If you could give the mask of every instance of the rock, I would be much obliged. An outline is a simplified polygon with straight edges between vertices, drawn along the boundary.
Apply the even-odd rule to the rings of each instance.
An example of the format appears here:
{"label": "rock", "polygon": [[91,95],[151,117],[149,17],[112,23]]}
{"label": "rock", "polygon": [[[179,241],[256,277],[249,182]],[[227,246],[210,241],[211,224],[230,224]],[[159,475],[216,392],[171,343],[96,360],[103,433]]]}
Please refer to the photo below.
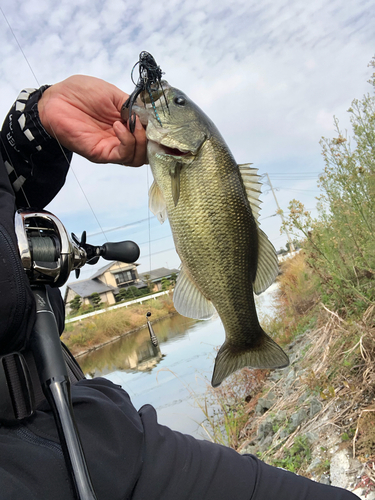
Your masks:
{"label": "rock", "polygon": [[321,463],[321,459],[319,457],[315,457],[317,458],[314,458],[308,467],[306,471],[306,472],[310,473],[313,472],[316,467]]}
{"label": "rock", "polygon": [[305,435],[309,442],[311,443],[318,442],[319,440],[319,433],[315,432],[306,432]]}
{"label": "rock", "polygon": [[267,450],[271,445],[273,440],[272,437],[273,436],[267,436],[264,440],[264,441],[259,444],[259,451],[263,452]]}
{"label": "rock", "polygon": [[310,395],[306,392],[304,393],[299,397],[298,402],[299,404],[303,404],[309,396]]}
{"label": "rock", "polygon": [[353,491],[353,485],[357,485],[360,481],[363,471],[363,465],[357,459],[352,459],[349,455],[349,451],[344,449],[334,453],[331,459],[330,472],[330,477],[332,485],[347,489],[352,491],[361,499],[371,500],[375,500],[375,492],[373,491],[367,493],[365,488],[359,487]]}
{"label": "rock", "polygon": [[329,476],[325,474],[322,474],[320,479],[319,482],[326,485],[330,485],[331,484]]}
{"label": "rock", "polygon": [[303,421],[307,419],[307,411],[303,408],[302,408],[291,416],[289,427],[290,432],[292,432],[297,429],[298,426],[302,424]]}
{"label": "rock", "polygon": [[264,398],[260,398],[256,407],[255,412],[258,415],[262,415],[266,412],[274,405],[276,400],[276,396],[274,392],[270,391]]}
{"label": "rock", "polygon": [[274,382],[278,382],[280,379],[284,377],[284,374],[283,370],[279,369],[280,370],[274,370],[269,377],[270,380]]}
{"label": "rock", "polygon": [[317,414],[320,410],[321,411],[323,405],[322,404],[317,398],[313,398],[312,400],[311,398],[310,405],[309,414],[310,418],[314,418],[312,417]]}
{"label": "rock", "polygon": [[249,454],[256,455],[258,450],[259,450],[258,446],[253,445],[249,445],[242,449],[241,454]]}
{"label": "rock", "polygon": [[273,427],[274,426],[273,419],[269,417],[260,424],[258,428],[257,435],[257,439],[261,440],[265,438],[270,435],[272,436],[274,434]]}
{"label": "rock", "polygon": [[283,428],[280,432],[280,438],[283,439],[284,439],[290,435],[291,433],[288,428]]}

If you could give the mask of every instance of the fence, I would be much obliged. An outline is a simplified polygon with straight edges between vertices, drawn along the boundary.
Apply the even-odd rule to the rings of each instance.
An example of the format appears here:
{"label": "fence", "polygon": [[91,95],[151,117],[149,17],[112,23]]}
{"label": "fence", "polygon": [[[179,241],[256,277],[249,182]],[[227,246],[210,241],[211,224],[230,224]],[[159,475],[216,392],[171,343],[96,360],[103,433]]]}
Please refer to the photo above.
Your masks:
{"label": "fence", "polygon": [[65,321],[66,324],[81,320],[91,316],[94,316],[112,310],[124,307],[128,307],[130,305],[137,303],[142,303],[154,299],[154,300],[158,297],[169,293],[169,291],[163,291],[150,295],[141,297],[137,299],[118,304],[102,309],[85,314],[69,319]]}

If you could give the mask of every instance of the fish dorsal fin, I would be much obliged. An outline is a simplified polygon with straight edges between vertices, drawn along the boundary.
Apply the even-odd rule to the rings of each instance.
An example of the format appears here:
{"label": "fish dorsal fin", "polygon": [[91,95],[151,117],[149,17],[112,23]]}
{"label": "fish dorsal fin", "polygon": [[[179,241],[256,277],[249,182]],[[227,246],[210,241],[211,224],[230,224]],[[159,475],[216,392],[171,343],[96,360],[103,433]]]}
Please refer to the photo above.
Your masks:
{"label": "fish dorsal fin", "polygon": [[158,219],[161,224],[168,218],[166,207],[166,203],[163,194],[155,180],[149,190],[149,208],[152,213],[157,216]]}
{"label": "fish dorsal fin", "polygon": [[259,294],[266,290],[275,280],[279,273],[278,260],[275,249],[265,233],[258,227],[258,258],[256,276],[253,285],[253,289],[256,294]]}
{"label": "fish dorsal fin", "polygon": [[252,164],[241,164],[238,165],[243,182],[245,186],[246,192],[251,208],[253,214],[255,218],[257,223],[259,218],[261,199],[260,201],[261,187],[260,177],[257,173],[258,169],[249,166]]}
{"label": "fish dorsal fin", "polygon": [[259,294],[266,290],[275,280],[279,272],[278,261],[275,249],[264,232],[259,227],[260,200],[261,188],[260,176],[258,174],[258,169],[249,166],[252,164],[243,164],[238,165],[252,211],[258,226],[258,258],[256,276],[253,285],[254,293]]}
{"label": "fish dorsal fin", "polygon": [[184,316],[196,319],[208,319],[212,317],[215,311],[215,309],[211,301],[205,298],[204,296],[187,274],[183,266],[178,276],[173,296],[174,305],[177,312]]}

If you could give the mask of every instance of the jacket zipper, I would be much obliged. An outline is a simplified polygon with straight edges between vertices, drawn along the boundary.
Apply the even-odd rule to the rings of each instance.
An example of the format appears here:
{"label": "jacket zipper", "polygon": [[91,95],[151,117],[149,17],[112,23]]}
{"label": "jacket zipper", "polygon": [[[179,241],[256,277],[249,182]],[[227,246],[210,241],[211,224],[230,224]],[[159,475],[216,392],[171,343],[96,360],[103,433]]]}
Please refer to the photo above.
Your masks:
{"label": "jacket zipper", "polygon": [[14,271],[14,277],[16,284],[16,311],[13,317],[13,322],[10,328],[19,328],[24,316],[23,313],[26,306],[26,294],[25,285],[24,281],[23,276],[25,272],[21,265],[20,258],[17,252],[15,251],[13,242],[4,226],[0,222],[0,234],[3,241],[9,250],[9,254],[11,257],[11,267]]}

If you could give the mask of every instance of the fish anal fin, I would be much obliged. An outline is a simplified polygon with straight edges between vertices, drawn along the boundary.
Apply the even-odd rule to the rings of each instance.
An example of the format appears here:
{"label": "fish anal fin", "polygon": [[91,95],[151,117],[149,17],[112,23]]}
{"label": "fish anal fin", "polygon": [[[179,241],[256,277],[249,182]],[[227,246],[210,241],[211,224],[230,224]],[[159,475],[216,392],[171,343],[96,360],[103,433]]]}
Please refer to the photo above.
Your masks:
{"label": "fish anal fin", "polygon": [[206,298],[187,274],[183,266],[177,278],[176,285],[173,296],[174,305],[177,312],[184,316],[196,319],[208,319],[212,317],[215,311],[215,309],[211,301]]}
{"label": "fish anal fin", "polygon": [[221,347],[216,357],[214,370],[211,383],[213,387],[219,386],[224,379],[236,371],[245,367],[253,368],[270,369],[284,368],[289,365],[289,358],[278,344],[275,343],[266,333],[261,330],[261,341],[259,346],[255,348],[247,347],[241,349],[237,347],[235,348],[226,341]]}
{"label": "fish anal fin", "polygon": [[156,216],[161,224],[168,218],[166,207],[166,203],[163,194],[155,180],[149,190],[149,208],[152,213]]}
{"label": "fish anal fin", "polygon": [[258,257],[256,274],[253,286],[254,293],[259,294],[265,291],[275,280],[279,273],[279,268],[277,255],[275,249],[265,233],[258,227]]}

